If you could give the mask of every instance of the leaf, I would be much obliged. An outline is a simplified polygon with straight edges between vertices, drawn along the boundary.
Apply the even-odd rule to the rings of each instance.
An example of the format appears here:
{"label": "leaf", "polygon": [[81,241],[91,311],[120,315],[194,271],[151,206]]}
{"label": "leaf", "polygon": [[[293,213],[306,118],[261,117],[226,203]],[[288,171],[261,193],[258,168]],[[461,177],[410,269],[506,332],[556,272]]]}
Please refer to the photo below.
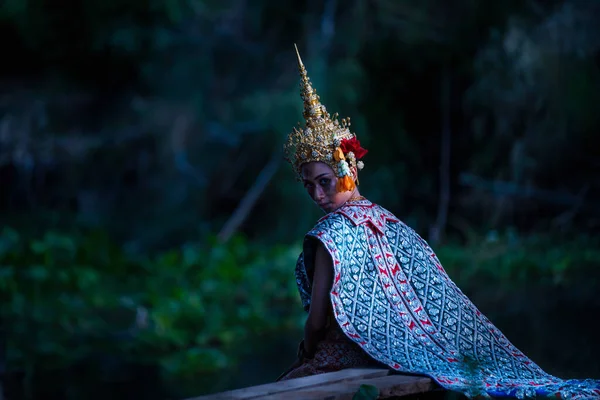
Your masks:
{"label": "leaf", "polygon": [[43,281],[47,279],[50,275],[47,268],[43,265],[33,265],[35,266],[31,266],[28,272],[29,277],[34,280],[39,281]]}
{"label": "leaf", "polygon": [[53,232],[47,232],[44,236],[44,241],[48,247],[53,249],[66,251],[70,254],[76,253],[77,247],[74,238],[65,235],[61,235]]}
{"label": "leaf", "polygon": [[42,241],[36,240],[31,242],[30,247],[31,251],[35,254],[42,254],[46,252],[47,250],[47,244]]}
{"label": "leaf", "polygon": [[98,272],[90,268],[84,267],[85,268],[80,268],[76,270],[75,274],[77,283],[77,287],[80,289],[86,289],[95,285],[99,281],[100,277]]}
{"label": "leaf", "polygon": [[378,398],[379,396],[379,390],[376,386],[363,384],[359,387],[359,390],[354,394],[353,399],[354,400],[374,400]]}
{"label": "leaf", "polygon": [[200,265],[204,255],[201,251],[197,246],[193,246],[188,244],[188,245],[183,246],[181,253],[182,261],[182,266],[187,268],[188,267],[195,267]]}
{"label": "leaf", "polygon": [[0,235],[0,256],[7,254],[12,250],[18,245],[20,239],[18,233],[14,230],[8,227],[4,227]]}
{"label": "leaf", "polygon": [[7,279],[13,278],[14,274],[14,267],[11,265],[0,265],[0,281]]}
{"label": "leaf", "polygon": [[179,267],[180,263],[180,254],[174,249],[166,252],[161,255],[157,260],[158,264],[162,265],[166,267],[170,267],[175,268]]}

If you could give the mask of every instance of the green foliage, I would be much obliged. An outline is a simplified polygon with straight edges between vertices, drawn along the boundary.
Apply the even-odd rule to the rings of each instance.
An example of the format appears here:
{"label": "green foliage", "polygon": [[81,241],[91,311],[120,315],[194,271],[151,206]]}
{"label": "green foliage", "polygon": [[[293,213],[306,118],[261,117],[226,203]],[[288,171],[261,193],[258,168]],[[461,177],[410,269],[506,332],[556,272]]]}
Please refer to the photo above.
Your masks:
{"label": "green foliage", "polygon": [[378,398],[379,396],[379,390],[376,386],[363,384],[361,385],[360,385],[359,389],[354,395],[352,399],[355,400],[374,400]]}
{"label": "green foliage", "polygon": [[48,232],[40,238],[27,238],[6,227],[0,237],[0,287],[5,297],[2,318],[8,323],[8,364],[13,369],[30,370],[38,368],[49,369],[64,368],[100,352],[116,355],[122,359],[160,366],[165,380],[172,383],[192,382],[201,376],[232,368],[249,349],[244,343],[258,335],[296,330],[302,313],[293,279],[292,269],[299,250],[295,248],[255,249],[239,236],[224,246],[212,239],[201,245],[191,244],[156,255],[143,257],[127,255],[104,236],[93,232],[71,235],[58,232]]}
{"label": "green foliage", "polygon": [[594,270],[600,262],[600,240],[596,237],[583,235],[567,238],[555,238],[538,234],[527,237],[519,237],[511,230],[502,235],[493,230],[485,236],[476,240],[468,246],[446,245],[437,249],[437,255],[451,277],[457,281],[460,285],[471,285],[475,282],[488,281],[505,288],[520,286],[533,281],[551,286],[567,284],[586,271]]}
{"label": "green foliage", "polygon": [[[7,321],[8,363],[12,369],[26,370],[67,368],[98,353],[112,354],[121,359],[159,366],[164,380],[172,388],[192,394],[211,389],[205,379],[222,370],[233,371],[240,358],[253,349],[246,345],[262,335],[297,334],[303,319],[292,272],[299,248],[256,246],[239,235],[224,245],[209,237],[203,244],[192,243],[156,254],[143,256],[127,254],[100,232],[65,233],[49,231],[39,237],[30,237],[5,227],[0,236],[0,289],[3,294],[3,319]],[[534,281],[547,285],[567,284],[572,276],[600,262],[599,239],[584,237],[560,242],[543,237],[520,238],[510,232],[505,235],[491,234],[466,248],[450,245],[438,248],[438,256],[452,278],[462,287],[471,287],[479,282],[494,282],[494,287],[508,289]],[[371,398],[372,388],[362,388],[356,395]],[[198,376],[205,377],[202,388],[198,388]]]}
{"label": "green foliage", "polygon": [[[159,366],[164,380],[172,387],[190,387],[191,395],[206,389],[198,389],[198,376],[207,377],[224,370],[231,371],[251,347],[246,345],[262,335],[281,335],[285,332],[297,334],[303,318],[294,282],[292,271],[299,248],[255,246],[239,235],[224,245],[209,237],[203,244],[192,243],[153,255],[129,255],[100,232],[65,233],[49,231],[39,237],[29,237],[5,227],[0,236],[0,289],[3,294],[3,319],[8,322],[8,366],[22,370],[66,368],[99,353],[115,354],[118,358]],[[452,278],[462,287],[471,287],[478,282],[493,282],[496,289],[508,289],[534,281],[547,285],[565,284],[579,272],[599,263],[600,253],[597,239],[585,237],[560,242],[542,237],[520,238],[510,232],[504,236],[492,233],[467,248],[449,245],[438,248],[438,256]],[[356,396],[371,396],[371,388],[363,388]]]}

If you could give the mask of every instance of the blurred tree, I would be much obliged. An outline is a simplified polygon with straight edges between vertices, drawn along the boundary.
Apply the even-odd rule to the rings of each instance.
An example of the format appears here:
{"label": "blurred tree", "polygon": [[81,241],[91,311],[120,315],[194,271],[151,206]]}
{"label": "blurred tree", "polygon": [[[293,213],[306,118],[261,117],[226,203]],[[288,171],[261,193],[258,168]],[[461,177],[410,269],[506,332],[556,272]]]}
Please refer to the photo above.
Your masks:
{"label": "blurred tree", "polygon": [[[598,150],[584,145],[590,134],[600,123],[598,115],[591,110],[600,98],[600,73],[595,58],[600,48],[600,29],[591,16],[599,11],[596,2],[568,1],[547,13],[542,13],[533,26],[523,19],[514,18],[509,21],[505,32],[495,31],[488,45],[478,53],[475,63],[477,79],[467,94],[467,106],[472,117],[473,135],[478,144],[471,160],[470,170],[491,179],[502,179],[525,188],[556,188],[555,198],[559,198],[564,190],[574,195],[589,186],[590,175],[586,174],[598,159]],[[565,163],[572,165],[582,163],[587,166],[578,174],[565,168]],[[512,212],[500,206],[494,218],[497,222],[503,211]],[[546,198],[551,201],[554,197],[550,193]],[[571,206],[575,206],[577,201],[573,200]]]}

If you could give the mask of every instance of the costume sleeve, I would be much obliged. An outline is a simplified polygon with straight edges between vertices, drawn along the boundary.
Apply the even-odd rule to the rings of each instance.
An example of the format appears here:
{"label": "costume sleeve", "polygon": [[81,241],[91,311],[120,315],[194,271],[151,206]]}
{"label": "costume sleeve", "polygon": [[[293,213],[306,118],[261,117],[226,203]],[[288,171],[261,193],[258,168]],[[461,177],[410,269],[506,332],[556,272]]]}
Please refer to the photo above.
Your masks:
{"label": "costume sleeve", "polygon": [[309,310],[311,299],[311,292],[312,290],[310,282],[307,275],[304,261],[305,259],[303,251],[299,257],[296,264],[295,273],[296,282],[299,292],[303,308],[306,312]]}

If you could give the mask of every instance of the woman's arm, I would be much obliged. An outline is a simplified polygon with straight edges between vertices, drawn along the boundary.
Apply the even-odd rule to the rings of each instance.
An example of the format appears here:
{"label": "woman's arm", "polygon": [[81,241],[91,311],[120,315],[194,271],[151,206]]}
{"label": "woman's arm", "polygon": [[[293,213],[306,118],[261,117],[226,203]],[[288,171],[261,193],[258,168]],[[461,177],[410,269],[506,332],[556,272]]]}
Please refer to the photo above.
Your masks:
{"label": "woman's arm", "polygon": [[333,264],[330,256],[320,242],[316,249],[315,254],[311,301],[309,312],[305,325],[304,340],[304,348],[307,354],[313,354],[316,350],[317,343],[321,340],[328,321],[329,312],[331,308],[330,292],[333,284]]}

